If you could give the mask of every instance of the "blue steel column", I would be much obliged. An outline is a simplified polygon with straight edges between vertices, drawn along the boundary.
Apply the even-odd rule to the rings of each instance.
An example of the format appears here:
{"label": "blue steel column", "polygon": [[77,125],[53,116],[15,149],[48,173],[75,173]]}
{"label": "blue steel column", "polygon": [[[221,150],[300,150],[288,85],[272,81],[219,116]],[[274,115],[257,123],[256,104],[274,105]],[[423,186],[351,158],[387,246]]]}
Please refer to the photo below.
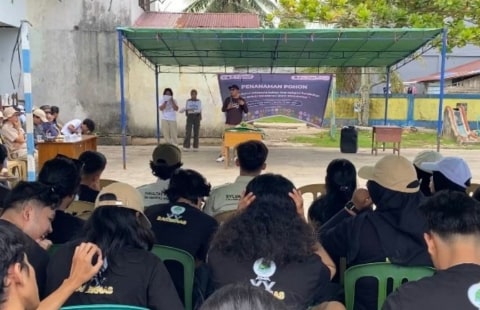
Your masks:
{"label": "blue steel column", "polygon": [[22,60],[23,85],[25,102],[26,122],[27,162],[27,181],[34,181],[36,178],[35,156],[34,155],[35,151],[33,131],[34,131],[33,125],[32,104],[32,96],[31,67],[30,55],[29,32],[29,23],[26,21],[22,21],[21,26],[21,38]]}
{"label": "blue steel column", "polygon": [[387,125],[388,111],[389,96],[390,90],[390,68],[389,65],[386,69],[386,85],[385,100],[384,119],[384,125]]}
{"label": "blue steel column", "polygon": [[120,96],[121,118],[121,125],[122,145],[122,149],[123,169],[126,169],[126,112],[125,99],[124,76],[124,72],[123,39],[123,35],[121,30],[117,30],[118,37],[119,59],[119,65],[120,87]]}
{"label": "blue steel column", "polygon": [[156,120],[157,130],[156,128],[157,144],[161,143],[160,142],[160,125],[159,106],[159,88],[158,81],[159,69],[158,65],[155,65],[155,80],[156,100],[156,109],[155,107],[156,113]]}
{"label": "blue steel column", "polygon": [[440,140],[442,132],[443,122],[442,120],[443,114],[444,90],[445,86],[445,69],[446,65],[447,43],[447,36],[448,32],[447,28],[444,28],[442,34],[441,60],[440,80],[440,84],[439,103],[438,110],[437,133],[437,152],[441,151],[440,150]]}

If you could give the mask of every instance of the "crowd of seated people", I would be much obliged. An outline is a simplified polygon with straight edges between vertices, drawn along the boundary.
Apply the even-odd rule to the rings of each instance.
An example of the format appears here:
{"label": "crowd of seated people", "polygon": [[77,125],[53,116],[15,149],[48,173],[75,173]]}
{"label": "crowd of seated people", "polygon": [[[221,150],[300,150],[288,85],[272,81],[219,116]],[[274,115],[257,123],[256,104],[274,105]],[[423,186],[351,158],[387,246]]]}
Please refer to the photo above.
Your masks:
{"label": "crowd of seated people", "polygon": [[[23,309],[58,309],[62,306],[100,304],[122,304],[157,310],[186,308],[185,284],[181,264],[163,260],[151,250],[158,245],[182,250],[192,257],[195,269],[192,294],[194,309],[255,309],[326,310],[345,309],[344,293],[340,280],[342,258],[348,268],[369,263],[386,262],[394,265],[431,267],[437,270],[434,276],[403,285],[386,299],[383,309],[477,309],[480,303],[475,296],[480,278],[480,214],[479,189],[470,198],[466,192],[473,176],[467,163],[461,157],[444,157],[433,151],[420,152],[412,162],[403,156],[389,155],[380,158],[374,165],[357,168],[347,159],[335,159],[328,165],[325,180],[326,193],[312,203],[306,217],[302,194],[292,181],[279,174],[264,173],[269,150],[261,141],[248,141],[238,145],[236,161],[240,174],[236,181],[213,188],[200,172],[182,168],[181,150],[170,144],[161,144],[154,148],[150,165],[157,182],[135,188],[126,183],[116,182],[102,188],[99,180],[107,166],[106,156],[98,152],[86,151],[78,160],[59,155],[44,164],[35,182],[21,182],[5,192],[0,224],[0,270],[4,270],[0,309],[23,305]],[[378,283],[370,277],[357,280],[353,310],[377,309]],[[80,218],[68,210],[77,201],[86,201],[93,207],[87,218]],[[358,187],[357,176],[366,180],[366,188]],[[228,218],[219,217],[225,212],[232,212]],[[6,156],[0,147],[0,161]],[[77,122],[62,126],[68,129]]]}

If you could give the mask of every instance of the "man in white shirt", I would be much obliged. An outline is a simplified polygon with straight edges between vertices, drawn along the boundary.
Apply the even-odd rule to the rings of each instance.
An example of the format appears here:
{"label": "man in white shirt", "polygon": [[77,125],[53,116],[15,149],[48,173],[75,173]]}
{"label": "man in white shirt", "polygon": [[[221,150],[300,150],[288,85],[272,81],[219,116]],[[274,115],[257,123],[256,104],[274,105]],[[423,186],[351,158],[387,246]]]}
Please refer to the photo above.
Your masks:
{"label": "man in white shirt", "polygon": [[242,193],[245,189],[247,184],[256,176],[260,175],[261,171],[266,168],[266,161],[268,154],[268,149],[264,143],[260,141],[252,140],[239,144],[237,147],[237,155],[236,164],[240,169],[240,174],[237,178],[234,183],[229,183],[217,187],[212,190],[203,210],[205,213],[215,217],[220,214],[229,211],[236,210],[240,198]]}
{"label": "man in white shirt", "polygon": [[190,95],[191,93],[191,98],[187,100],[185,108],[180,110],[180,112],[185,112],[187,117],[186,122],[186,129],[185,136],[183,144],[183,151],[190,151],[191,134],[193,129],[193,151],[198,151],[199,143],[199,134],[200,124],[202,117],[201,113],[202,109],[202,105],[201,101],[197,97],[197,91],[194,89],[192,89]]}
{"label": "man in white shirt", "polygon": [[95,123],[90,119],[87,118],[82,121],[79,119],[74,119],[68,122],[62,127],[61,132],[63,135],[68,136],[70,135],[79,133],[84,134],[90,134],[94,132],[95,128]]}
{"label": "man in white shirt", "polygon": [[176,111],[179,110],[177,102],[173,97],[173,92],[170,88],[166,88],[163,93],[163,97],[160,103],[158,109],[162,112],[161,127],[162,132],[166,142],[171,144],[178,145],[177,123],[176,120]]}
{"label": "man in white shirt", "polygon": [[4,123],[1,129],[1,134],[3,141],[7,147],[9,154],[11,158],[26,159],[27,155],[27,147],[26,143],[25,134],[19,119],[19,112],[12,107],[5,108],[3,113],[4,117]]}
{"label": "man in white shirt", "polygon": [[169,203],[168,197],[163,192],[169,187],[170,179],[174,172],[184,164],[181,161],[181,152],[179,148],[172,144],[164,143],[166,144],[160,144],[154,149],[150,163],[150,165],[152,172],[157,178],[156,182],[149,184],[143,185],[137,188],[144,198],[144,205],[147,207],[158,204]]}

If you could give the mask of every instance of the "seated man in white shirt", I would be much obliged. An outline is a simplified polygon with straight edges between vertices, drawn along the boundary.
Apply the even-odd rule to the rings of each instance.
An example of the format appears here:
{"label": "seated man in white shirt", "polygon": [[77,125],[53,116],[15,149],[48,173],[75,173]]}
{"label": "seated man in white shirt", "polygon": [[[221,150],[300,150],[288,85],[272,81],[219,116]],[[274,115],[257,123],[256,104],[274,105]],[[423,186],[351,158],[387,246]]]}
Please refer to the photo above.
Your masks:
{"label": "seated man in white shirt", "polygon": [[88,118],[87,118],[82,121],[79,119],[74,119],[68,122],[62,127],[61,132],[63,135],[67,136],[80,133],[83,134],[91,134],[93,133],[95,129],[95,125],[94,121]]}
{"label": "seated man in white shirt", "polygon": [[167,143],[163,144],[160,144],[154,149],[150,163],[152,174],[157,177],[157,181],[150,184],[143,185],[137,188],[144,198],[144,204],[145,208],[157,204],[164,204],[169,202],[168,198],[164,192],[169,187],[170,179],[174,172],[184,164],[181,161],[181,150],[175,145]]}
{"label": "seated man in white shirt", "polygon": [[4,117],[4,123],[1,129],[1,134],[3,141],[7,147],[11,158],[26,159],[27,155],[27,147],[25,135],[22,125],[19,119],[19,112],[12,107],[5,108],[3,113]]}
{"label": "seated man in white shirt", "polygon": [[247,184],[256,176],[260,175],[262,170],[266,169],[266,161],[268,154],[268,149],[264,143],[260,141],[251,140],[240,144],[237,147],[237,155],[236,164],[240,169],[240,174],[237,178],[234,183],[228,183],[217,187],[212,190],[203,210],[208,215],[215,216],[228,211],[236,210],[240,198],[242,193],[245,189]]}

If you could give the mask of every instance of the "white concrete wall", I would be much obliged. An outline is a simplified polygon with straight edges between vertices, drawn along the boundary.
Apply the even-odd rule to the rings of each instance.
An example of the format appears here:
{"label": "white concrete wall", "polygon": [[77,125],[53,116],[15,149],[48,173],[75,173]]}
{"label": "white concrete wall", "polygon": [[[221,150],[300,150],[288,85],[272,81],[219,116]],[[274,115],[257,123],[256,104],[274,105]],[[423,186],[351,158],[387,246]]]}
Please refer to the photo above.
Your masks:
{"label": "white concrete wall", "polygon": [[19,27],[20,21],[26,18],[26,0],[0,0],[0,25],[4,25],[16,27]]}
{"label": "white concrete wall", "polygon": [[[21,68],[18,59],[18,55],[16,51],[12,65],[12,74],[10,72],[10,67],[13,48],[15,44],[18,31],[18,28],[0,28],[0,94],[4,95],[5,93],[11,94],[20,90],[20,86],[18,85],[21,74]],[[11,77],[12,76],[15,84],[15,89],[11,81]]]}

